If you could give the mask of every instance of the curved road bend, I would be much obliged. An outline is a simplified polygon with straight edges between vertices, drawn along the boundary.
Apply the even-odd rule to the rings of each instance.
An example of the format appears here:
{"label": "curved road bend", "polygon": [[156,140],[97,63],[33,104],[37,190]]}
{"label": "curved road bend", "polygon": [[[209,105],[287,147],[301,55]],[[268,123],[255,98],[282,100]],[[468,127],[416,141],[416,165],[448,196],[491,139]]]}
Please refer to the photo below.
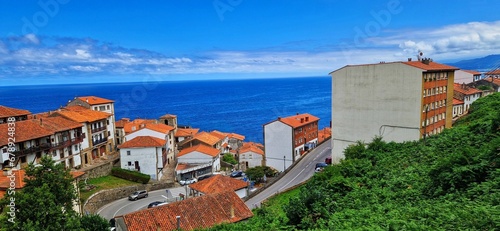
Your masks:
{"label": "curved road bend", "polygon": [[276,182],[258,194],[246,201],[245,204],[251,209],[261,206],[259,205],[266,199],[272,196],[289,188],[305,181],[312,177],[314,174],[314,168],[316,163],[325,161],[325,158],[331,156],[331,143],[328,139],[327,141],[317,147],[303,158],[297,165]]}
{"label": "curved road bend", "polygon": [[[122,215],[144,209],[146,209],[148,205],[152,202],[157,201],[165,201],[167,196],[166,191],[167,189],[163,189],[159,190],[153,191],[148,192],[148,197],[146,198],[139,199],[136,201],[129,201],[128,198],[124,198],[111,202],[98,209],[97,214],[109,220],[114,217]],[[171,193],[173,197],[178,197],[179,193],[186,194],[186,191],[184,187],[178,187],[176,188],[168,188]]]}

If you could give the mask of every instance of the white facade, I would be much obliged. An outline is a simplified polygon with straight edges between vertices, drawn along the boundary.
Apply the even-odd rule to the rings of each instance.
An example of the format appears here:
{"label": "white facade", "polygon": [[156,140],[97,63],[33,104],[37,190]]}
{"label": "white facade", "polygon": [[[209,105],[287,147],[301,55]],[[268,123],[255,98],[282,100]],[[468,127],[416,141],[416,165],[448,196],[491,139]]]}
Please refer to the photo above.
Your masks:
{"label": "white facade", "polygon": [[252,168],[254,167],[261,166],[262,164],[263,159],[263,155],[250,151],[246,151],[248,152],[240,153],[239,155],[239,159],[240,163],[244,165],[248,168]]}
{"label": "white facade", "polygon": [[173,130],[168,132],[167,134],[146,128],[142,128],[142,129],[137,130],[127,135],[125,135],[125,139],[124,142],[131,140],[139,136],[149,136],[161,139],[166,141],[165,147],[167,151],[167,158],[171,159],[173,162],[175,140]]}
{"label": "white facade", "polygon": [[162,153],[162,147],[144,147],[140,148],[126,148],[120,149],[120,158],[121,168],[134,171],[139,168],[140,172],[151,176],[151,178],[156,180],[161,179],[162,175],[163,162]]}
{"label": "white facade", "polygon": [[220,155],[213,157],[204,153],[196,151],[194,151],[178,157],[178,163],[183,163],[187,164],[200,165],[207,164],[212,166],[212,172],[216,172],[220,170]]}
{"label": "white facade", "polygon": [[454,118],[463,114],[463,104],[454,104],[453,107],[453,115],[452,113],[453,118]]}
{"label": "white facade", "polygon": [[264,136],[265,158],[265,162],[266,166],[272,167],[279,171],[283,171],[287,168],[293,163],[294,157],[292,156],[293,150],[293,128],[277,120],[268,124],[264,125]]}
{"label": "white facade", "polygon": [[470,107],[471,104],[475,101],[481,97],[481,93],[474,93],[476,94],[465,95],[464,98],[464,111],[468,111]]}
{"label": "white facade", "polygon": [[400,142],[420,139],[420,120],[422,100],[422,70],[402,63],[383,63],[385,64],[350,66],[346,66],[331,73],[332,79],[332,162],[337,163],[344,158],[344,149],[358,141],[371,142],[375,136],[382,136],[384,141],[391,141]]}

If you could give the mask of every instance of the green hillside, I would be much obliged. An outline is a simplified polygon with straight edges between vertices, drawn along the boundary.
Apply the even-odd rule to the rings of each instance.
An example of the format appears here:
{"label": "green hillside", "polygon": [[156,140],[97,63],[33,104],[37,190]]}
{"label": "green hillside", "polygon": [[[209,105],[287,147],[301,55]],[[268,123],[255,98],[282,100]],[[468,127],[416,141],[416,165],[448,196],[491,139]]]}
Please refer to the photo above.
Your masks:
{"label": "green hillside", "polygon": [[316,175],[307,183],[294,191],[273,198],[263,208],[254,210],[255,216],[247,221],[215,227],[211,230],[388,230],[500,230],[500,92],[477,100],[472,106],[468,116],[460,120],[454,127],[423,141],[400,143],[387,143],[378,138],[367,144],[359,143],[347,149],[345,153],[346,159],[338,165],[326,168],[322,173]]}

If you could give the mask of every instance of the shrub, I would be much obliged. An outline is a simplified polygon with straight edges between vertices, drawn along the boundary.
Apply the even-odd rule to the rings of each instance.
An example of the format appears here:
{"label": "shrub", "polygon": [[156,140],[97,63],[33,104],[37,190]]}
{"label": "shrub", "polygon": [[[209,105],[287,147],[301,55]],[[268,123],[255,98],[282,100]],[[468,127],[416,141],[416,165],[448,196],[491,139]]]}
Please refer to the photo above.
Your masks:
{"label": "shrub", "polygon": [[128,170],[116,167],[114,167],[111,172],[112,175],[120,178],[128,180],[145,184],[149,182],[150,178],[150,176],[139,172],[133,171]]}

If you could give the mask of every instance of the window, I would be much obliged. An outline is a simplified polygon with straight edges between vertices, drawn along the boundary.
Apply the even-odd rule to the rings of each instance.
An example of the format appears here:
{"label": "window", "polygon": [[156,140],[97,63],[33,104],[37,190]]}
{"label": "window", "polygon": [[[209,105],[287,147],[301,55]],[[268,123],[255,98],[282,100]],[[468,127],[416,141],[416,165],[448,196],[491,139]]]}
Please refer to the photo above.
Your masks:
{"label": "window", "polygon": [[74,150],[77,151],[78,151],[78,145],[74,145]]}
{"label": "window", "polygon": [[127,155],[131,155],[131,151],[127,151]]}
{"label": "window", "polygon": [[132,166],[132,165],[131,161],[128,161],[127,164],[128,166]]}
{"label": "window", "polygon": [[109,119],[107,119],[107,125],[109,125]]}
{"label": "window", "polygon": [[102,111],[106,110],[105,106],[99,106],[99,111]]}
{"label": "window", "polygon": [[108,131],[108,136],[110,136],[110,131]]}
{"label": "window", "polygon": [[444,86],[443,88],[443,92],[446,93],[447,90],[447,86]]}
{"label": "window", "polygon": [[426,97],[426,90],[423,90],[423,97]]}
{"label": "window", "polygon": [[96,106],[92,108],[94,109],[92,110],[96,110],[97,112],[97,107]]}
{"label": "window", "polygon": [[107,105],[107,109],[110,110],[110,105]]}

